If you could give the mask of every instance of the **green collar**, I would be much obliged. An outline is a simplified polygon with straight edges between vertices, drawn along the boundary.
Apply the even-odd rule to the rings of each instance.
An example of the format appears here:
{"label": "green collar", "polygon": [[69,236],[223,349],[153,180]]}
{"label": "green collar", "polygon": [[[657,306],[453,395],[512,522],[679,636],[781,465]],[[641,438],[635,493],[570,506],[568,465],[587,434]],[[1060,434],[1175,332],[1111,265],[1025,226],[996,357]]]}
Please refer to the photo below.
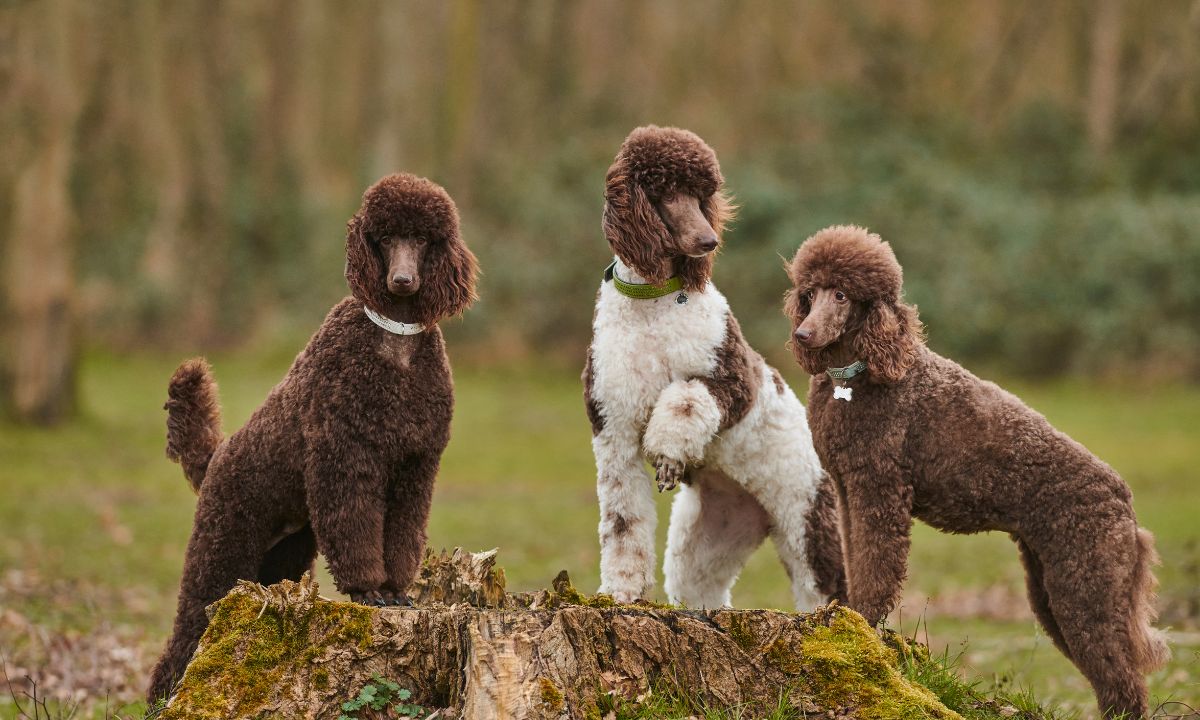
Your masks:
{"label": "green collar", "polygon": [[604,280],[613,282],[615,287],[621,294],[634,299],[653,299],[663,297],[682,289],[683,285],[681,278],[677,276],[670,278],[663,283],[656,285],[627,283],[615,275],[616,259],[604,270]]}
{"label": "green collar", "polygon": [[859,360],[847,366],[839,368],[827,368],[826,373],[830,378],[837,380],[848,380],[861,373],[867,369],[867,364],[863,361]]}

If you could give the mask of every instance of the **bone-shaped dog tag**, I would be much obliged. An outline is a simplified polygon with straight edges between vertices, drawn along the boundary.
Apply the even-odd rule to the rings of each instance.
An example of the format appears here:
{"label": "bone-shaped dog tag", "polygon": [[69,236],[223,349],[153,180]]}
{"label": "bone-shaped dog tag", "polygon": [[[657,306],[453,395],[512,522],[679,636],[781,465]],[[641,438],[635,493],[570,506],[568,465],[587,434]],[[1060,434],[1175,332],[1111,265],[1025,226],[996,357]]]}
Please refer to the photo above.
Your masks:
{"label": "bone-shaped dog tag", "polygon": [[852,388],[844,386],[834,386],[834,398],[844,400],[848,402],[852,400]]}

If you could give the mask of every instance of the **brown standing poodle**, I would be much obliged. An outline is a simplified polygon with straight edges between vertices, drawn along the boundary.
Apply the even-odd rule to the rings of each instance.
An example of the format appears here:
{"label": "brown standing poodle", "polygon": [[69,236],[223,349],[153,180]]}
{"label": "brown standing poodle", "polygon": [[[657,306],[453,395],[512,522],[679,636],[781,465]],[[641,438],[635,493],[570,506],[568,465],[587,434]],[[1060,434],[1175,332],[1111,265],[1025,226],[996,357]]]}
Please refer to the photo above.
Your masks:
{"label": "brown standing poodle", "polygon": [[187,550],[173,635],[155,669],[148,695],[150,703],[167,696],[181,675],[207,625],[205,607],[226,594],[240,578],[267,584],[299,577],[311,567],[318,549],[326,558],[338,589],[366,605],[408,604],[405,592],[419,566],[435,477],[448,439],[453,406],[452,379],[438,319],[462,313],[475,299],[476,260],[460,238],[456,206],[437,184],[408,174],[386,176],[365,192],[360,210],[348,223],[346,277],[353,294],[334,307],[286,376],[240,431],[222,441],[215,384],[203,359],[183,363],[169,383],[167,455],[180,463],[200,497]]}
{"label": "brown standing poodle", "polygon": [[1018,546],[1026,572],[1030,604],[1051,639],[1091,682],[1103,713],[1142,717],[1147,709],[1147,690],[1142,676],[1169,657],[1164,637],[1152,627],[1155,553],[1151,533],[1137,526],[1129,489],[1116,472],[1015,397],[926,348],[916,308],[901,301],[902,272],[889,245],[860,227],[840,226],[819,231],[801,246],[788,269],[794,287],[787,295],[786,312],[793,322],[795,358],[812,375],[808,403],[809,422],[820,461],[837,482],[846,541],[849,605],[876,624],[895,606],[905,575],[913,516],[945,532],[966,533],[995,530],[1009,533]]}

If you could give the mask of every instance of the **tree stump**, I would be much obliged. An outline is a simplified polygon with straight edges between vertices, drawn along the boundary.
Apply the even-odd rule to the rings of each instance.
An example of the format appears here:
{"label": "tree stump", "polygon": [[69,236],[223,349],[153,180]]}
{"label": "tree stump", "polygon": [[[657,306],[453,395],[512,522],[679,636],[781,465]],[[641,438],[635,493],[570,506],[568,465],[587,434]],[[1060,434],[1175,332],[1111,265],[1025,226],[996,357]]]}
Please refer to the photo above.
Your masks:
{"label": "tree stump", "polygon": [[457,549],[453,553],[429,554],[411,591],[416,607],[378,609],[320,598],[312,578],[265,587],[245,581],[210,608],[210,627],[161,718],[289,717],[334,718],[376,675],[412,692],[411,701],[442,718],[549,720],[616,717],[613,707],[634,708],[649,697],[669,695],[688,707],[739,708],[743,717],[756,717],[787,702],[808,716],[833,711],[829,717],[958,718],[923,687],[905,680],[898,670],[900,653],[912,651],[904,641],[893,636],[891,648],[853,611],[834,605],[806,614],[759,610],[698,611],[650,604],[618,605],[607,595],[586,597],[573,588],[564,570],[549,589],[532,593],[506,594],[503,571],[495,567],[496,552],[473,554]]}

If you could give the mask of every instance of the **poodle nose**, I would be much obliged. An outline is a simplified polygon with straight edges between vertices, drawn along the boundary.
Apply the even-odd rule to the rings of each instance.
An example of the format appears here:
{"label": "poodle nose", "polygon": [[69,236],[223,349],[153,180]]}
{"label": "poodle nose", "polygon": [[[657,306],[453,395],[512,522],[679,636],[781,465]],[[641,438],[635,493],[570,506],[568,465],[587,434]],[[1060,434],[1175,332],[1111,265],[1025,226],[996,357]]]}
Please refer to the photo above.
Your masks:
{"label": "poodle nose", "polygon": [[704,238],[699,241],[698,246],[703,252],[710,252],[716,249],[718,245],[718,240],[715,235],[711,235]]}
{"label": "poodle nose", "polygon": [[392,281],[397,285],[403,287],[408,287],[412,285],[413,281],[413,277],[411,275],[399,274],[393,275]]}
{"label": "poodle nose", "polygon": [[806,342],[812,335],[812,330],[804,328],[797,328],[794,334],[796,338],[802,342]]}

